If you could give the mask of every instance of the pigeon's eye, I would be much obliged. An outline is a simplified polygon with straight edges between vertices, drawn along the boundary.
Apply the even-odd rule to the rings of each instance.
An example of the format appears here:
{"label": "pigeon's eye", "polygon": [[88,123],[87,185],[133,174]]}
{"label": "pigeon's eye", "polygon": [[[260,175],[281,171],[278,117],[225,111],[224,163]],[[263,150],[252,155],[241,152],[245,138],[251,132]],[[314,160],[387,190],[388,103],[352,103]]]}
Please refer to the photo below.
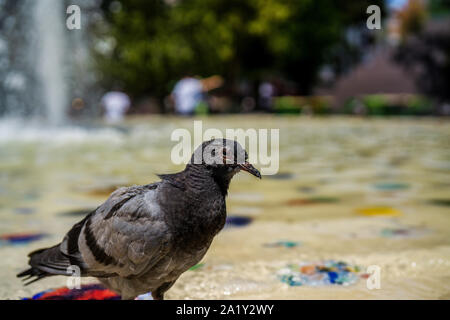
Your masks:
{"label": "pigeon's eye", "polygon": [[216,155],[216,151],[214,148],[211,153],[211,154],[214,158]]}

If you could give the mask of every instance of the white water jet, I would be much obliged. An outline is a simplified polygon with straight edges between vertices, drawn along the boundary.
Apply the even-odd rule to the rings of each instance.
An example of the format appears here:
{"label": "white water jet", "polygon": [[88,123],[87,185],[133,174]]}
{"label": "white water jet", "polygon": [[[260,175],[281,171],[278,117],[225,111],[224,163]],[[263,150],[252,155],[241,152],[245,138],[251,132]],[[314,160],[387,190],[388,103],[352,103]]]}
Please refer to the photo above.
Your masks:
{"label": "white water jet", "polygon": [[37,54],[35,57],[35,63],[37,74],[41,83],[43,91],[42,93],[45,113],[44,116],[50,124],[55,125],[63,123],[66,117],[67,101],[67,90],[64,61],[66,56],[66,40],[64,36],[65,21],[64,23],[65,11],[63,5],[64,2],[59,0],[39,0],[34,2],[33,17],[36,35],[39,40],[37,43]]}

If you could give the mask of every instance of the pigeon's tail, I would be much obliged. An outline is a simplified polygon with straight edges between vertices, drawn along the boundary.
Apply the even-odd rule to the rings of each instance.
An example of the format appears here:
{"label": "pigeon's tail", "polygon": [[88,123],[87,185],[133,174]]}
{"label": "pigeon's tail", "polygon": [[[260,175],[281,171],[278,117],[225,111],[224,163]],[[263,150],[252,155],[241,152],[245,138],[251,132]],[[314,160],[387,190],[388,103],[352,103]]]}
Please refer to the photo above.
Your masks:
{"label": "pigeon's tail", "polygon": [[59,244],[51,248],[41,249],[33,252],[29,254],[30,259],[29,262],[30,268],[18,274],[17,277],[24,278],[23,281],[29,281],[24,284],[28,285],[49,276],[58,275],[70,275],[67,268],[70,266],[70,262],[68,258],[60,252]]}
{"label": "pigeon's tail", "polygon": [[22,278],[24,278],[23,281],[29,281],[24,283],[25,287],[26,286],[37,281],[42,279],[43,278],[50,276],[50,274],[39,269],[32,267],[18,274],[17,277]]}

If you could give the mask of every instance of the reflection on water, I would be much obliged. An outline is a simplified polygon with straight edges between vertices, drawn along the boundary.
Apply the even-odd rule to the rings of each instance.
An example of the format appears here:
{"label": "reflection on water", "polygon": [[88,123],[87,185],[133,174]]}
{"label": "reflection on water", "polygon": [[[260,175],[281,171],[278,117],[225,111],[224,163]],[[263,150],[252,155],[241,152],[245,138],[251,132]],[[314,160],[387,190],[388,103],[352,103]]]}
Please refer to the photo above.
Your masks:
{"label": "reflection on water", "polygon": [[[236,228],[226,228],[218,236],[204,260],[205,267],[185,273],[168,293],[166,298],[286,298],[290,299],[341,298],[450,298],[450,215],[448,204],[450,197],[450,129],[446,121],[429,119],[353,119],[343,118],[315,119],[288,117],[217,117],[204,119],[204,128],[279,128],[280,132],[280,173],[275,177],[258,180],[240,173],[232,183],[228,205],[230,216],[251,218],[252,223]],[[103,201],[114,188],[125,185],[144,184],[157,180],[156,174],[176,171],[182,168],[170,162],[170,150],[177,143],[169,141],[172,130],[181,127],[192,130],[192,119],[143,117],[129,120],[119,128],[99,126],[39,129],[35,126],[11,122],[0,122],[0,235],[46,233],[48,237],[17,246],[1,245],[0,280],[0,298],[20,298],[49,288],[65,286],[65,279],[61,277],[47,279],[24,288],[14,275],[25,267],[29,250],[55,244],[71,226]],[[289,265],[302,265],[309,261],[331,261],[340,261],[365,268],[370,265],[381,266],[381,290],[368,290],[364,278],[347,287],[302,285],[292,287],[280,281],[277,272]],[[297,246],[273,245],[281,242],[302,243]],[[84,283],[92,283],[94,279],[85,279]]]}

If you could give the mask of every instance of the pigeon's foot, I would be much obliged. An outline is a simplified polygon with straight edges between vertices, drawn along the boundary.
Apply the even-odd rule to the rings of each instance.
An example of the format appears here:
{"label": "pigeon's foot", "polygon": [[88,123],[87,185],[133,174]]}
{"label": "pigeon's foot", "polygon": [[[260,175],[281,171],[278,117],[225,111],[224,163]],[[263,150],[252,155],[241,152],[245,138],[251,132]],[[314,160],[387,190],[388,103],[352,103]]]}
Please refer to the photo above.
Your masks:
{"label": "pigeon's foot", "polygon": [[175,281],[167,282],[163,284],[158,288],[151,293],[154,300],[164,300],[164,295],[166,291],[170,289],[175,282],[176,280]]}
{"label": "pigeon's foot", "polygon": [[164,300],[164,293],[152,293],[153,300]]}

